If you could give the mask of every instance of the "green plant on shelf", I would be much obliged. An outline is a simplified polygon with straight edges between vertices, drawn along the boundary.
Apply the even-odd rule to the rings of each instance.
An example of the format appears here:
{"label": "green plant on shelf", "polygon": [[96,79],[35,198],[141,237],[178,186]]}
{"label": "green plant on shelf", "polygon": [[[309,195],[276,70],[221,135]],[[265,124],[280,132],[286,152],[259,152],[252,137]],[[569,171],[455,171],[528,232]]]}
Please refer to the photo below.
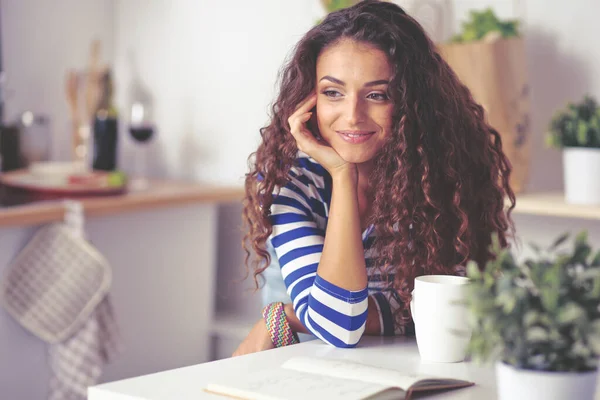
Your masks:
{"label": "green plant on shelf", "polygon": [[357,2],[361,0],[321,0],[321,3],[326,11],[328,13],[339,10],[340,9],[346,8],[356,4]]}
{"label": "green plant on shelf", "polygon": [[492,254],[496,257],[481,268],[473,260],[467,264],[467,275],[470,279],[466,303],[470,312],[473,332],[468,351],[476,362],[496,359],[521,369],[549,371],[591,371],[597,368],[600,351],[600,250],[594,253],[588,242],[587,231],[577,235],[571,248],[567,251],[562,249],[569,238],[568,234],[561,235],[547,250],[531,244],[535,256],[518,263],[513,257],[509,249],[500,247],[497,237],[493,237]]}
{"label": "green plant on shelf", "polygon": [[586,95],[580,103],[568,103],[566,107],[555,114],[550,123],[549,130],[546,136],[546,142],[547,146],[556,148],[571,147],[579,147],[600,148],[600,108],[597,102],[593,97]]}
{"label": "green plant on shelf", "polygon": [[[321,3],[327,14],[342,9],[352,6],[358,3],[361,0],[321,0]],[[318,25],[324,20],[322,19],[317,20],[315,24]]]}
{"label": "green plant on shelf", "polygon": [[451,43],[464,43],[495,38],[505,38],[516,37],[520,35],[518,28],[519,23],[518,20],[509,20],[503,21],[499,20],[495,13],[490,7],[482,11],[471,10],[469,15],[470,19],[462,23],[462,32],[452,37]]}

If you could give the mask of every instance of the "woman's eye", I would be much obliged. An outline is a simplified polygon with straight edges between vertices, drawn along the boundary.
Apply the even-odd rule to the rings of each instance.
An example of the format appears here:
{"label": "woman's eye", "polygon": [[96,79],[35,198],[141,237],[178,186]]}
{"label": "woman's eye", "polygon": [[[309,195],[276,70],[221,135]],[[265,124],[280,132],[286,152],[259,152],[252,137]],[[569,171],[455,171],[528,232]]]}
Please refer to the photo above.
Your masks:
{"label": "woman's eye", "polygon": [[334,98],[335,97],[339,97],[342,95],[338,92],[333,90],[326,90],[322,92],[325,96]]}
{"label": "woman's eye", "polygon": [[375,100],[382,101],[388,100],[388,98],[386,94],[382,93],[372,93],[367,96],[367,97]]}

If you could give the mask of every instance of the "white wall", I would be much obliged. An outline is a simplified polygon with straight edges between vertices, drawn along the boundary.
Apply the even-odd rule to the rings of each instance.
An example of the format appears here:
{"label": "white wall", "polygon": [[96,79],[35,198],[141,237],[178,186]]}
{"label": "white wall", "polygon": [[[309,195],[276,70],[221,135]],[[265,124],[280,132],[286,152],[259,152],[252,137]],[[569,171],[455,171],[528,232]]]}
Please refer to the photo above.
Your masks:
{"label": "white wall", "polygon": [[83,69],[87,64],[91,40],[98,38],[102,44],[102,61],[112,61],[113,49],[113,0],[82,1],[78,0],[0,0],[1,11],[2,61],[7,78],[8,98],[6,108],[6,115],[9,121],[25,110],[30,110],[50,116],[53,128],[53,153],[56,159],[68,159],[70,142],[67,107],[65,92],[65,74],[68,68]]}
{"label": "white wall", "polygon": [[596,38],[600,37],[600,27],[595,18],[600,12],[600,3],[594,0],[580,0],[564,3],[556,1],[528,0],[526,10],[527,23],[526,28],[529,69],[532,90],[533,122],[535,141],[533,152],[533,161],[530,189],[562,188],[562,160],[558,151],[544,149],[542,137],[554,112],[564,106],[566,101],[579,101],[586,92],[600,99],[600,47],[596,42]]}
{"label": "white wall", "polygon": [[119,87],[118,98],[121,105],[127,105],[127,87],[131,74],[131,57],[136,60],[141,78],[155,98],[159,128],[157,140],[153,145],[155,169],[173,176],[192,177],[202,180],[227,184],[240,184],[247,167],[246,158],[257,147],[258,129],[265,124],[267,107],[272,100],[274,91],[274,78],[290,48],[320,15],[319,2],[268,0],[257,1],[237,0],[225,1],[169,0],[117,0],[115,4],[115,57],[118,81],[126,85]]}

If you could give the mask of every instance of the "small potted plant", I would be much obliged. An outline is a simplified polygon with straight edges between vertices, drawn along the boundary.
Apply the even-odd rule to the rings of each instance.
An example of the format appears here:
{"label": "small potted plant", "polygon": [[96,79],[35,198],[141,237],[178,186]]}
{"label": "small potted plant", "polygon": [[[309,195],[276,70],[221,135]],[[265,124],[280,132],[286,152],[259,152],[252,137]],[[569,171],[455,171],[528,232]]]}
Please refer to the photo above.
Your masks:
{"label": "small potted plant", "polygon": [[569,103],[564,109],[557,112],[550,123],[549,131],[546,137],[548,146],[563,149],[563,160],[565,195],[566,201],[573,204],[600,204],[600,108],[596,100],[590,96],[585,96],[581,102],[576,104]]}
{"label": "small potted plant", "polygon": [[477,103],[481,104],[485,110],[489,124],[497,130],[502,139],[503,150],[506,154],[513,168],[510,178],[510,183],[515,193],[523,192],[529,179],[531,140],[529,79],[527,71],[525,39],[520,29],[518,20],[501,20],[491,8],[481,10],[471,10],[459,33],[453,36],[448,43],[439,43],[438,48],[442,56],[460,79],[469,89]]}
{"label": "small potted plant", "polygon": [[451,38],[451,43],[464,43],[482,40],[487,41],[492,41],[498,38],[510,38],[519,36],[519,24],[518,20],[508,20],[502,21],[497,17],[492,8],[488,8],[481,11],[471,10],[469,14],[470,19],[462,23],[462,31]]}
{"label": "small potted plant", "polygon": [[536,256],[517,262],[508,249],[500,247],[497,238],[493,239],[492,251],[496,258],[481,267],[472,261],[467,264],[467,275],[470,279],[466,304],[470,311],[473,334],[467,351],[475,362],[496,360],[496,372],[499,400],[520,399],[539,400],[560,399],[593,399],[596,387],[598,359],[600,352],[600,250],[594,254],[587,242],[587,232],[582,232],[575,238],[573,248],[568,252],[561,249],[569,235],[562,235],[545,251],[535,245],[531,245]]}

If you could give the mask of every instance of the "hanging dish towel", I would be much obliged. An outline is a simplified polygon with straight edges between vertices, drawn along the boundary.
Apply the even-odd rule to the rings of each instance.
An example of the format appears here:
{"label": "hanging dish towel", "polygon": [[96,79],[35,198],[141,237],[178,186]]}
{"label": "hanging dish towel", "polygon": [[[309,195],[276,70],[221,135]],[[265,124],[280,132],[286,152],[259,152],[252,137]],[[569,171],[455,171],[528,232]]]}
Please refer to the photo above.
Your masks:
{"label": "hanging dish towel", "polygon": [[53,374],[51,378],[49,400],[80,400],[87,399],[87,388],[98,383],[104,364],[111,361],[118,354],[120,346],[117,328],[111,304],[107,295],[97,307],[93,315],[89,317],[81,329],[64,341],[49,346],[49,361]]}
{"label": "hanging dish towel", "polygon": [[78,400],[87,398],[87,387],[96,384],[104,364],[117,354],[120,345],[116,321],[108,295],[111,281],[111,269],[105,258],[84,238],[82,209],[80,203],[68,203],[65,223],[57,223],[41,227],[8,268],[0,289],[0,300],[8,312],[26,329],[49,344],[49,361],[52,372],[49,396],[50,400]]}

